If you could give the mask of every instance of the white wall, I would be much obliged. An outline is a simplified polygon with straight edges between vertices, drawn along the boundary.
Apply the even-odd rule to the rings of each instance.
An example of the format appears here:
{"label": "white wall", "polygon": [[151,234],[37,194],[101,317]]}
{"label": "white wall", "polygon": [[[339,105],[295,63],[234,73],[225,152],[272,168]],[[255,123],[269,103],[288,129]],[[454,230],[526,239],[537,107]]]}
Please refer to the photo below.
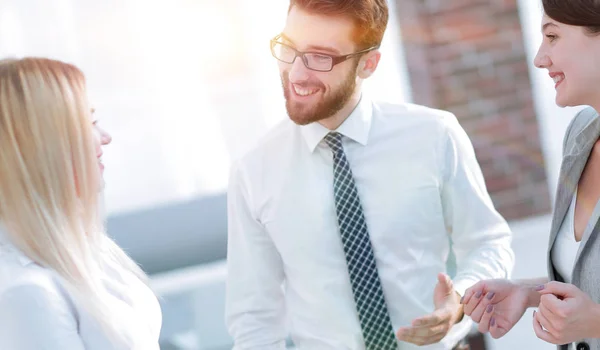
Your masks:
{"label": "white wall", "polygon": [[[37,55],[60,59],[77,64],[87,76],[90,93],[102,125],[113,135],[113,144],[107,147],[104,155],[107,207],[109,212],[120,212],[225,190],[231,159],[238,157],[274,124],[286,117],[276,63],[270,55],[268,41],[283,28],[288,1],[274,0],[248,1],[240,0],[154,1],[132,0],[5,0],[0,3],[0,57]],[[397,25],[393,17],[382,47],[383,56],[379,70],[366,87],[384,99],[402,101],[409,96]]]}
{"label": "white wall", "polygon": [[562,108],[557,106],[555,102],[555,95],[554,84],[546,69],[538,69],[533,65],[533,61],[542,40],[541,25],[543,11],[540,0],[518,0],[520,17],[523,29],[526,51],[530,68],[529,71],[532,84],[535,107],[539,124],[541,141],[546,167],[549,189],[553,200],[554,199],[562,157],[562,143],[566,128],[573,117],[582,107],[572,108]]}

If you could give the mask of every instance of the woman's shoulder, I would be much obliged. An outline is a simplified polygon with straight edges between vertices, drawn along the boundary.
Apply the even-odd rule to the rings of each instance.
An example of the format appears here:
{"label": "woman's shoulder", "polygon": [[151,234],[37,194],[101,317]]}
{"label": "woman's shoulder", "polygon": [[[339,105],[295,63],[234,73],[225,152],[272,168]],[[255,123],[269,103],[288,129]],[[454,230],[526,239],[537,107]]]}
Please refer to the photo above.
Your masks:
{"label": "woman's shoulder", "polygon": [[53,272],[34,263],[26,263],[26,260],[13,253],[2,251],[0,255],[0,341],[2,348],[13,349],[40,349],[44,348],[61,349],[83,349],[78,333],[78,324],[79,314],[75,308],[69,296],[62,287],[60,280],[56,278]]}
{"label": "woman's shoulder", "polygon": [[591,107],[587,107],[578,112],[573,119],[572,124],[572,129],[579,131],[583,129],[592,121],[596,118],[598,118],[598,112]]}
{"label": "woman's shoulder", "polygon": [[67,299],[67,294],[59,277],[54,271],[43,267],[37,264],[17,251],[2,249],[0,246],[0,304],[8,298],[14,302],[16,300],[30,301],[34,302],[39,298],[56,300]]}
{"label": "woman's shoulder", "polygon": [[563,153],[566,152],[569,147],[573,142],[576,136],[583,130],[593,121],[600,116],[597,111],[591,107],[587,107],[578,112],[567,127],[563,141]]}
{"label": "woman's shoulder", "polygon": [[54,332],[60,330],[71,330],[76,329],[76,325],[79,314],[71,297],[56,273],[35,263],[26,261],[17,255],[0,253],[0,327],[6,327],[10,324],[10,329],[15,329],[17,335],[8,334],[4,331],[0,331],[0,337],[4,342],[13,337],[21,336],[24,329],[37,332]]}

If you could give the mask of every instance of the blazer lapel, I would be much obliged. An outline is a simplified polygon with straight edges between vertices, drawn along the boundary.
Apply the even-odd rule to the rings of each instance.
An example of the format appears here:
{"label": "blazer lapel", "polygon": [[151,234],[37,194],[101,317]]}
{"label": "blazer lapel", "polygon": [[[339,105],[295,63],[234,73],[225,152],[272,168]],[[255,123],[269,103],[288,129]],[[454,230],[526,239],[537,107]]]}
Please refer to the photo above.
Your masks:
{"label": "blazer lapel", "polygon": [[[594,232],[597,232],[600,228],[600,220],[597,220],[596,222],[591,225],[586,226],[583,237],[582,238],[579,249],[576,256],[574,264],[574,271],[577,271],[578,269],[577,265],[580,260],[581,257],[586,246]],[[600,200],[597,204],[597,206],[600,205]],[[593,213],[590,219],[593,218]],[[595,212],[598,209],[596,208]]]}
{"label": "blazer lapel", "polygon": [[[555,204],[555,214],[552,221],[550,239],[548,250],[548,256],[551,256],[551,251],[556,240],[557,235],[569,207],[590,153],[600,133],[600,118],[597,117],[579,133],[576,137],[574,146],[569,153],[564,157],[561,169]],[[577,259],[589,237],[582,238]],[[553,269],[551,267],[551,274]]]}
{"label": "blazer lapel", "polygon": [[579,163],[582,161],[575,155],[570,154],[564,157],[561,167],[557,192],[555,203],[555,211],[551,225],[550,240],[548,247],[548,255],[549,257],[559,230],[565,217],[567,211],[572,200],[578,181],[583,169]]}
{"label": "blazer lapel", "polygon": [[[587,160],[592,150],[600,135],[600,118],[597,117],[580,135],[580,137],[583,147],[580,154],[587,162]],[[600,219],[598,221],[590,225],[589,222],[586,226],[580,245],[580,247],[577,253],[574,265],[574,271],[580,270],[577,266],[583,252],[592,235],[592,233],[597,231],[600,227]],[[597,210],[596,207],[590,218],[593,219],[594,214]],[[573,274],[574,279],[578,277],[577,274]],[[596,203],[596,206],[600,205]]]}

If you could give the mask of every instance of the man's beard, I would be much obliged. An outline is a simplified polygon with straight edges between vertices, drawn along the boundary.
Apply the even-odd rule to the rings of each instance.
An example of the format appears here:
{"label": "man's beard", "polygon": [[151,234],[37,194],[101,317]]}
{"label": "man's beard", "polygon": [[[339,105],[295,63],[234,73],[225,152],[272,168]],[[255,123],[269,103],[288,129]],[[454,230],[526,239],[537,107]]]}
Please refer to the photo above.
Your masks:
{"label": "man's beard", "polygon": [[[289,82],[288,72],[284,73],[281,78],[286,104],[287,113],[292,121],[299,125],[305,125],[325,119],[329,118],[341,110],[347,103],[353,94],[356,87],[356,66],[346,78],[339,88],[331,92],[332,95],[323,97],[318,103],[310,105],[295,102],[291,100],[292,91],[289,90],[292,88]],[[303,85],[297,84],[303,87],[309,89],[315,85]],[[318,86],[323,92],[324,86]]]}

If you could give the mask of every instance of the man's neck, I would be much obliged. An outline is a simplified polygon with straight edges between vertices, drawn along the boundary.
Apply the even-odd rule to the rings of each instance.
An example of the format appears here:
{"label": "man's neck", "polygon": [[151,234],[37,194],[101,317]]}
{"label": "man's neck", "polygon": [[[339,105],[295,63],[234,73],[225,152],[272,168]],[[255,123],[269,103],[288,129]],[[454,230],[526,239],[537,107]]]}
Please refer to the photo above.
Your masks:
{"label": "man's neck", "polygon": [[318,122],[325,127],[330,130],[336,130],[339,126],[343,124],[346,119],[347,119],[357,106],[361,98],[361,92],[358,88],[342,109],[332,116],[322,120]]}

